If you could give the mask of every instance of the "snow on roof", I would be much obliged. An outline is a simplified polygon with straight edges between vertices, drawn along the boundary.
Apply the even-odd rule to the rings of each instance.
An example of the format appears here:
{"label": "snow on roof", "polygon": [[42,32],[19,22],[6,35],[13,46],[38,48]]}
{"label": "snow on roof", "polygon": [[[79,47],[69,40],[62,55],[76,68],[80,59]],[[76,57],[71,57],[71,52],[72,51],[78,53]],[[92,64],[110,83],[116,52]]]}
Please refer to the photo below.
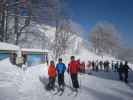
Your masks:
{"label": "snow on roof", "polygon": [[16,51],[20,49],[18,46],[12,44],[1,42],[0,43],[0,50],[5,50],[12,51]]}
{"label": "snow on roof", "polygon": [[22,51],[29,52],[41,52],[39,53],[43,52],[47,52],[49,51],[45,49],[41,49],[29,48],[21,48]]}

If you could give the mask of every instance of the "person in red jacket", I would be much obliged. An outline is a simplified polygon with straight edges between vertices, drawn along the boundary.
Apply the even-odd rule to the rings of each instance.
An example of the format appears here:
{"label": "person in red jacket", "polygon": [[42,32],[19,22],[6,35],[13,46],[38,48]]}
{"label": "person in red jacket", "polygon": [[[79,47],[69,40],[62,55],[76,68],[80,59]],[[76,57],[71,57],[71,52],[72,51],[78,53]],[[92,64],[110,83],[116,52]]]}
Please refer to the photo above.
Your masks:
{"label": "person in red jacket", "polygon": [[78,65],[76,60],[75,62],[75,57],[73,56],[71,56],[71,60],[69,64],[68,65],[68,73],[70,74],[73,86],[74,91],[76,91],[77,92],[79,87],[78,76]]}
{"label": "person in red jacket", "polygon": [[48,69],[48,73],[49,79],[48,88],[49,90],[53,89],[54,90],[55,83],[56,75],[56,70],[55,66],[54,61],[51,61]]}
{"label": "person in red jacket", "polygon": [[85,73],[85,62],[82,62],[81,65],[80,69],[81,67],[81,72],[84,73]]}

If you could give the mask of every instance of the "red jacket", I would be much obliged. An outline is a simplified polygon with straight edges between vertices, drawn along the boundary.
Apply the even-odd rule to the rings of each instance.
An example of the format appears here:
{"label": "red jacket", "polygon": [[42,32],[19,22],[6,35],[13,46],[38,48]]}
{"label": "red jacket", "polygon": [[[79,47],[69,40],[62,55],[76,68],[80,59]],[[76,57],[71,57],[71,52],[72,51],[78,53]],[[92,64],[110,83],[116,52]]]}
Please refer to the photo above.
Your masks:
{"label": "red jacket", "polygon": [[78,65],[76,61],[71,61],[68,65],[68,72],[71,74],[77,74],[78,72]]}
{"label": "red jacket", "polygon": [[56,68],[54,66],[50,65],[48,69],[48,73],[49,77],[54,78],[56,77]]}

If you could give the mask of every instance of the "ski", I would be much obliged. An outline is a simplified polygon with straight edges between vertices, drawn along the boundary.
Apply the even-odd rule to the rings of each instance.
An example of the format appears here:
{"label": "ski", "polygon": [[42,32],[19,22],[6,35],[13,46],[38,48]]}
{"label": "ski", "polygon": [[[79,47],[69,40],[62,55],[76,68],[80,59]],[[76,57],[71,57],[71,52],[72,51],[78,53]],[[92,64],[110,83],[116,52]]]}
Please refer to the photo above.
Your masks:
{"label": "ski", "polygon": [[64,93],[64,89],[58,89],[57,92],[54,93],[54,95],[59,95],[60,96]]}
{"label": "ski", "polygon": [[72,96],[76,97],[78,94],[78,92],[72,92],[67,95],[68,96]]}
{"label": "ski", "polygon": [[59,94],[59,96],[62,96],[64,92],[64,90],[61,90]]}
{"label": "ski", "polygon": [[58,91],[53,94],[56,95],[61,91]]}
{"label": "ski", "polygon": [[75,92],[74,96],[78,96],[78,92]]}
{"label": "ski", "polygon": [[77,96],[78,95],[78,91],[76,91],[72,89],[71,88],[71,92],[67,94],[69,96],[74,95],[72,96]]}

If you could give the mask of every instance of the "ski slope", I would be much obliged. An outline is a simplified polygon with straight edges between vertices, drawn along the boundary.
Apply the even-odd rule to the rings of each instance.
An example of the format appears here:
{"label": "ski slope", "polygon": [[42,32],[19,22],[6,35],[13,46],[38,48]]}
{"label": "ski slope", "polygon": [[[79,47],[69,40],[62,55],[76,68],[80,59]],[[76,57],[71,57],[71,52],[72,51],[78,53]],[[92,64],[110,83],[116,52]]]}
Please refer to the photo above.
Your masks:
{"label": "ski slope", "polygon": [[103,72],[96,72],[91,75],[82,75],[84,74],[79,75],[80,90],[79,91],[78,96],[74,96],[72,93],[70,87],[69,89],[70,85],[71,87],[70,78],[66,72],[65,74],[65,78],[66,86],[63,96],[53,95],[53,93],[45,90],[45,84],[47,84],[48,80],[47,69],[47,65],[44,64],[30,67],[25,71],[22,70],[12,65],[9,61],[9,59],[6,59],[0,62],[0,100],[132,100],[133,94],[133,73],[130,73],[129,78],[130,83],[128,84],[123,83],[118,80],[118,76],[117,73],[111,72],[107,73]]}

